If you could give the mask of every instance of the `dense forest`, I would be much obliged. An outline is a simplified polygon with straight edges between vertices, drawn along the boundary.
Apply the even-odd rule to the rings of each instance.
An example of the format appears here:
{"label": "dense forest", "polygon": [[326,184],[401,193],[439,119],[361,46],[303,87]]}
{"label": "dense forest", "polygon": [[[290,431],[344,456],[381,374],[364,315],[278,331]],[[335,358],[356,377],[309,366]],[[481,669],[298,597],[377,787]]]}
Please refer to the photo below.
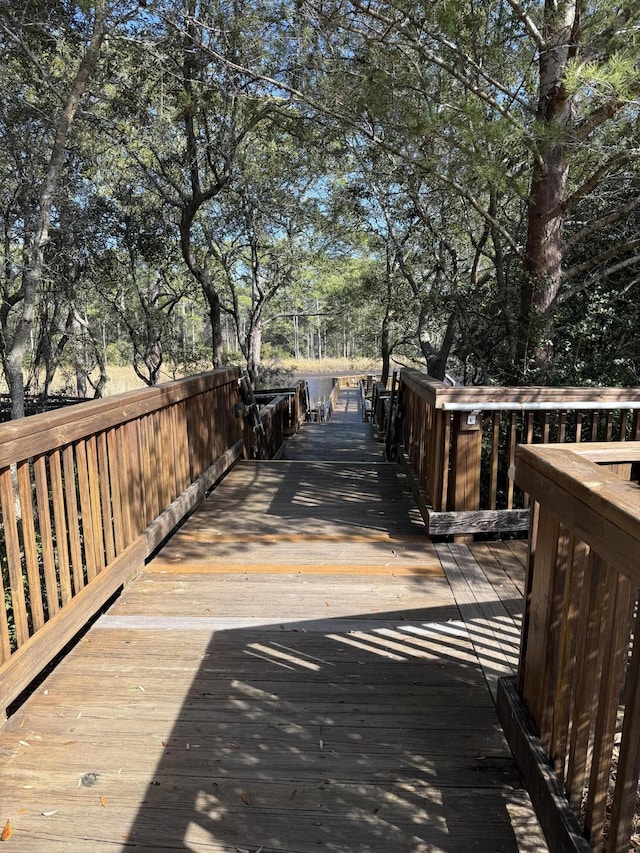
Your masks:
{"label": "dense forest", "polygon": [[25,390],[46,394],[60,365],[71,371],[78,394],[101,394],[111,364],[132,364],[145,383],[156,384],[162,371],[185,374],[209,366],[243,362],[254,379],[265,356],[367,356],[424,365],[437,378],[448,372],[464,382],[637,384],[640,367],[640,114],[640,3],[606,0],[311,0],[164,0],[73,2],[66,0],[3,1],[0,7],[2,90],[0,97],[2,268],[0,350],[14,418],[22,415]]}

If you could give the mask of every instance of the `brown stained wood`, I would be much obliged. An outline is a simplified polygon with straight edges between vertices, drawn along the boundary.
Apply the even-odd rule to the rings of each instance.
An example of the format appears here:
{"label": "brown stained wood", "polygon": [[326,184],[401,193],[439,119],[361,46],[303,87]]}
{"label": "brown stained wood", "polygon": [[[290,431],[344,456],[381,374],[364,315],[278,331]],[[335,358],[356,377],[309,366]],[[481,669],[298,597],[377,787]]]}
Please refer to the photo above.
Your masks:
{"label": "brown stained wood", "polygon": [[31,482],[30,463],[26,461],[17,464],[17,477],[21,516],[22,543],[29,593],[29,613],[32,631],[37,631],[45,624],[44,611],[38,552],[36,540],[35,522]]}
{"label": "brown stained wood", "polygon": [[617,716],[621,690],[627,659],[629,639],[629,616],[632,590],[629,581],[608,567],[605,583],[607,594],[603,610],[603,664],[599,681],[595,718],[593,752],[588,794],[585,809],[585,825],[593,845],[598,844],[603,836]]}
{"label": "brown stained wood", "polygon": [[466,413],[457,413],[454,417],[454,425],[452,439],[452,494],[448,504],[453,511],[477,511],[480,507],[480,466],[482,442],[482,431],[478,429],[470,430],[466,428]]}
{"label": "brown stained wood", "polygon": [[0,425],[0,467],[59,448],[106,429],[132,421],[154,411],[188,399],[194,394],[207,392],[225,395],[225,389],[230,385],[237,390],[238,368],[227,368],[150,388],[133,391],[100,400],[90,401],[55,411],[32,416],[19,422],[15,421]]}
{"label": "brown stained wood", "polygon": [[129,509],[129,521],[131,541],[134,541],[139,532],[146,526],[145,509],[145,494],[144,471],[141,454],[138,422],[126,423],[121,431],[121,458],[125,468],[126,474],[121,491],[124,496]]}
{"label": "brown stained wood", "polygon": [[136,428],[138,435],[138,444],[143,487],[142,526],[146,527],[159,513],[159,506],[157,484],[158,471],[153,457],[154,427],[153,415],[149,415],[136,422]]}
{"label": "brown stained wood", "polygon": [[147,542],[147,555],[150,555],[196,505],[202,501],[207,491],[214,485],[216,481],[223,477],[241,456],[243,448],[242,442],[237,442],[234,446],[226,451],[204,474],[165,509],[144,529],[144,535]]}
{"label": "brown stained wood", "polygon": [[186,427],[185,408],[184,404],[179,405],[175,405],[171,408],[172,434],[172,445],[174,448],[176,463],[176,477],[178,494],[182,493],[190,483],[189,474],[189,458]]}
{"label": "brown stained wood", "polygon": [[577,815],[582,806],[584,786],[590,772],[590,750],[594,713],[594,701],[598,674],[602,667],[601,642],[600,636],[602,603],[605,595],[604,582],[606,567],[596,553],[591,551],[585,572],[585,584],[582,614],[578,627],[577,647],[583,651],[577,659],[575,697],[573,705],[567,774],[567,786],[570,802]]}
{"label": "brown stained wood", "polygon": [[558,680],[566,677],[567,673],[561,673],[558,668],[563,625],[562,621],[571,537],[569,531],[561,525],[557,532],[556,555],[549,586],[549,607],[544,681],[542,685],[542,715],[537,721],[541,734],[541,741],[548,754],[552,754],[553,732],[555,704],[557,697],[556,689]]}
{"label": "brown stained wood", "polygon": [[512,680],[507,678],[499,681],[497,711],[508,741],[523,779],[530,794],[551,850],[555,853],[592,853],[592,848],[582,833],[582,829],[567,803],[563,789],[549,765],[548,758],[533,726],[526,707]]}
{"label": "brown stained wood", "polygon": [[[515,464],[515,451],[517,439],[517,412],[509,412],[508,442],[508,469],[512,469]],[[507,509],[513,509],[514,503],[514,480],[509,476],[507,483]]]}
{"label": "brown stained wood", "polygon": [[605,431],[605,441],[609,442],[612,440],[613,432],[613,412],[609,410],[606,412]]}
{"label": "brown stained wood", "polygon": [[556,447],[540,447],[530,448],[522,446],[518,448],[518,463],[516,478],[522,488],[545,502],[549,509],[564,517],[567,525],[581,539],[602,553],[640,584],[640,572],[637,562],[637,543],[640,538],[640,498],[634,485],[594,464],[584,455]]}
{"label": "brown stained wood", "polygon": [[95,537],[96,532],[93,527],[92,504],[92,498],[90,485],[89,466],[87,442],[79,441],[75,448],[77,477],[78,483],[79,503],[81,518],[86,577],[87,581],[94,579],[101,568],[98,555],[98,544]]}
{"label": "brown stained wood", "polygon": [[[203,562],[207,549],[213,571],[157,572],[153,565],[140,574],[0,732],[0,797],[14,823],[14,849],[79,853],[129,845],[215,851],[288,849],[303,853],[329,846],[352,851],[435,850],[466,853],[482,839],[483,849],[513,853],[546,849],[496,720],[478,660],[451,591],[438,567],[406,481],[393,466],[382,464],[240,463],[218,486],[156,559],[159,565],[179,549],[197,547]],[[496,591],[480,576],[470,585],[486,622],[494,616]],[[90,595],[111,575],[108,567],[80,595]],[[139,566],[150,545],[140,537],[140,551],[128,556]],[[233,557],[243,547],[251,562]],[[298,542],[301,526],[309,536]],[[503,645],[505,633],[493,631]]]}
{"label": "brown stained wood", "polygon": [[591,440],[595,442],[598,438],[600,415],[599,411],[594,411],[591,416]]}
{"label": "brown stained wood", "polygon": [[160,511],[171,504],[174,499],[179,495],[182,489],[178,490],[176,483],[175,470],[175,449],[172,441],[171,426],[171,415],[169,410],[165,409],[159,413],[160,425],[159,435],[156,440],[156,450],[159,467],[159,495]]}
{"label": "brown stained wood", "polygon": [[65,498],[70,549],[70,555],[74,588],[74,592],[76,595],[85,583],[84,568],[80,538],[80,523],[78,511],[78,500],[76,486],[76,476],[75,453],[72,445],[64,448],[62,453],[63,463]]}
{"label": "brown stained wood", "polygon": [[560,526],[557,518],[548,511],[544,505],[540,507],[537,542],[531,592],[528,601],[528,619],[527,624],[525,682],[523,686],[523,698],[530,711],[539,735],[544,735],[540,727],[548,717],[549,711],[547,691],[547,643],[552,615],[551,606],[560,532]]}
{"label": "brown stained wood", "polygon": [[144,541],[140,539],[123,553],[108,570],[103,572],[80,591],[68,605],[54,616],[7,660],[0,667],[0,692],[4,709],[41,673],[43,669],[86,623],[88,614],[92,614],[131,576],[141,567],[144,557]]}
{"label": "brown stained wood", "polygon": [[633,628],[633,646],[630,659],[627,683],[629,687],[625,697],[625,709],[616,777],[616,784],[609,827],[610,853],[628,853],[628,840],[631,836],[636,807],[638,780],[640,773],[640,613],[636,616]]}
{"label": "brown stained wood", "polygon": [[584,416],[583,412],[575,412],[575,442],[577,443],[581,442],[582,438],[582,431]]}
{"label": "brown stained wood", "polygon": [[[106,564],[105,555],[103,508],[101,502],[100,478],[98,464],[97,443],[96,436],[90,436],[86,442],[88,483],[89,487],[91,514],[91,539],[93,543],[97,572],[102,571]],[[105,511],[110,525],[110,507],[106,507]]]}
{"label": "brown stained wood", "polygon": [[106,432],[100,432],[97,437],[99,490],[102,513],[102,529],[104,541],[106,564],[108,565],[115,559],[116,551],[113,524],[113,515],[112,490],[109,466],[109,453]]}
{"label": "brown stained wood", "polygon": [[558,443],[564,443],[566,440],[566,429],[567,415],[566,411],[561,411],[558,415],[558,420],[557,437],[556,439]]}
{"label": "brown stained wood", "polygon": [[487,579],[491,584],[496,595],[518,627],[519,633],[523,610],[523,581],[515,582],[512,576],[514,563],[517,563],[517,573],[521,575],[522,567],[517,561],[511,551],[501,542],[494,543],[471,543],[468,547],[470,552]]}
{"label": "brown stained wood", "polygon": [[59,450],[55,450],[49,456],[49,468],[51,483],[51,494],[55,531],[55,543],[61,602],[63,606],[70,600],[73,594],[66,513],[62,469],[61,454]]}
{"label": "brown stained wood", "polygon": [[[7,612],[7,602],[10,601],[10,589],[5,587],[2,575],[4,573],[0,572],[0,592],[1,600],[5,602],[5,606],[0,608],[0,663],[4,662],[10,655],[12,650],[11,645]],[[5,722],[3,718],[0,723]]]}
{"label": "brown stained wood", "polygon": [[13,615],[17,643],[20,647],[29,637],[29,628],[25,598],[21,552],[16,514],[14,483],[12,471],[8,468],[0,471],[0,502],[2,509],[2,518],[8,567],[11,596],[11,607]]}
{"label": "brown stained wood", "polygon": [[495,511],[496,507],[498,477],[500,437],[500,430],[501,414],[497,412],[492,413],[491,428],[491,446],[490,469],[489,508]]}
{"label": "brown stained wood", "polygon": [[129,482],[129,478],[132,468],[131,453],[127,445],[128,425],[116,427],[108,433],[108,438],[110,473],[112,482],[112,495],[114,515],[114,534],[118,554],[135,539]]}
{"label": "brown stained wood", "polygon": [[[433,429],[431,439],[433,443],[433,454],[436,459],[432,458],[431,467],[433,498],[433,505],[436,510],[443,510],[447,508],[449,499],[449,474],[448,467],[451,444],[451,419],[449,414],[441,411],[434,411],[432,415],[433,421]],[[424,443],[421,447],[421,453],[426,452]]]}
{"label": "brown stained wood", "polygon": [[620,433],[618,437],[619,441],[623,442],[627,440],[627,427],[629,420],[629,416],[632,412],[628,409],[621,409],[620,412]]}
{"label": "brown stained wood", "polygon": [[567,770],[568,756],[568,745],[571,715],[571,706],[574,695],[576,665],[578,625],[582,608],[585,570],[589,556],[589,551],[586,545],[571,536],[569,544],[562,616],[559,624],[558,662],[554,692],[552,727],[549,752],[559,779],[564,779]]}
{"label": "brown stained wood", "polygon": [[[442,577],[442,568],[440,564],[436,566],[393,564],[388,563],[384,565],[359,563],[346,565],[329,562],[325,563],[299,563],[296,570],[302,574],[350,575],[379,575],[397,577],[404,576],[429,577]],[[164,562],[155,559],[149,566],[148,571],[153,573],[188,574],[205,572],[209,574],[291,574],[291,563],[230,563],[217,560],[214,564],[203,567],[203,562],[196,563],[184,562]]]}
{"label": "brown stained wood", "polygon": [[544,411],[542,418],[542,443],[545,444],[549,443],[550,439],[550,411]]}
{"label": "brown stained wood", "polygon": [[520,631],[465,545],[436,545],[437,552],[468,631],[492,695],[496,698],[498,678],[513,674],[516,666]]}
{"label": "brown stained wood", "polygon": [[35,485],[36,501],[44,584],[47,607],[47,617],[49,618],[59,610],[60,606],[57,571],[53,541],[53,534],[49,498],[49,483],[47,473],[46,458],[41,456],[33,459],[33,469]]}

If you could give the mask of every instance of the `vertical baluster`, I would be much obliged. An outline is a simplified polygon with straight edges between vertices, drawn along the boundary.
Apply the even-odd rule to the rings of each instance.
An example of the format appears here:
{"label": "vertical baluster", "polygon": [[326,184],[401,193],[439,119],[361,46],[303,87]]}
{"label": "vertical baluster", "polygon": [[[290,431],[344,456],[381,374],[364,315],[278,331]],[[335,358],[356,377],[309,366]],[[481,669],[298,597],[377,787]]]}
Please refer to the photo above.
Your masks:
{"label": "vertical baluster", "polygon": [[87,444],[85,440],[81,440],[76,445],[76,458],[79,498],[86,573],[87,583],[95,578],[100,570],[99,561],[97,555],[97,546],[94,528],[92,522],[92,510],[91,489],[89,479]]}
{"label": "vertical baluster", "polygon": [[580,814],[585,784],[590,772],[590,749],[592,741],[592,723],[595,716],[595,691],[602,665],[601,616],[606,593],[606,566],[600,557],[592,551],[585,570],[584,600],[578,627],[577,646],[583,651],[577,662],[575,699],[573,705],[573,716],[571,728],[567,777],[567,787],[574,812]]}
{"label": "vertical baluster", "polygon": [[29,608],[34,632],[40,629],[45,622],[38,550],[36,537],[30,465],[28,459],[17,463],[17,474],[21,513],[22,535],[29,594]]}
{"label": "vertical baluster", "polygon": [[63,606],[70,601],[73,595],[71,579],[71,571],[68,538],[68,529],[65,508],[64,492],[61,459],[61,454],[59,450],[54,450],[49,457],[49,468],[50,474],[55,533],[58,573],[60,588],[61,603]]}
{"label": "vertical baluster", "polygon": [[633,644],[628,672],[625,702],[625,709],[616,777],[616,783],[609,830],[608,853],[628,853],[633,821],[636,810],[636,801],[640,768],[640,606],[637,611],[632,634]]}
{"label": "vertical baluster", "polygon": [[611,765],[617,714],[629,640],[629,614],[631,599],[631,585],[628,579],[611,567],[607,567],[605,580],[606,592],[601,624],[603,641],[602,648],[602,664],[599,668],[600,675],[595,718],[592,759],[585,813],[585,827],[592,845],[599,844],[602,838],[605,822],[605,812],[611,772]]}
{"label": "vertical baluster", "polygon": [[102,522],[101,526],[105,550],[106,564],[110,565],[115,558],[116,552],[114,536],[114,524],[112,500],[112,491],[110,479],[107,438],[106,433],[102,432],[97,435],[97,457],[99,492]]}
{"label": "vertical baluster", "polygon": [[498,481],[499,459],[500,428],[501,414],[499,411],[492,412],[491,425],[491,431],[490,444],[491,448],[490,467],[490,480],[489,503],[489,508],[495,510],[497,506],[497,489]]}
{"label": "vertical baluster", "polygon": [[19,539],[13,476],[10,468],[5,468],[0,473],[0,501],[2,508],[2,515],[8,566],[11,595],[11,605],[13,616],[17,647],[23,646],[29,636],[29,622],[26,605],[21,548]]}
{"label": "vertical baluster", "polygon": [[568,743],[572,704],[576,674],[577,636],[583,600],[585,571],[589,556],[589,548],[571,534],[569,542],[566,578],[564,586],[564,598],[559,628],[558,659],[554,691],[553,727],[549,754],[554,764],[554,768],[559,778],[564,781],[568,763]]}
{"label": "vertical baluster", "polygon": [[40,535],[40,547],[42,558],[44,582],[47,606],[47,617],[51,618],[60,608],[57,574],[53,543],[53,534],[49,496],[49,487],[46,466],[46,457],[39,456],[34,459],[33,464],[36,492],[36,499],[39,531]]}
{"label": "vertical baluster", "polygon": [[69,445],[63,449],[63,461],[64,485],[67,513],[72,571],[74,586],[74,594],[78,594],[85,584],[84,564],[82,553],[82,545],[80,535],[80,520],[78,510],[78,500],[75,455],[73,446]]}
{"label": "vertical baluster", "polygon": [[[517,440],[517,427],[516,412],[512,411],[509,414],[508,443],[508,468],[513,469],[515,465],[515,455]],[[507,509],[513,509],[514,499],[514,479],[509,477],[507,481]]]}

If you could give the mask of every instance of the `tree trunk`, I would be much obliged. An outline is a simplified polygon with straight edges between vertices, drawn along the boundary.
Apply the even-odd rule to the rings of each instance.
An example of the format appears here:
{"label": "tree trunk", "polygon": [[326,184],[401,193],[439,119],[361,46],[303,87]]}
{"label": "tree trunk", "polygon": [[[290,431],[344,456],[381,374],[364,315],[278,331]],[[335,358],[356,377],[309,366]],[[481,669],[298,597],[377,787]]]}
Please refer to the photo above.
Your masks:
{"label": "tree trunk", "polygon": [[540,49],[539,72],[539,97],[537,115],[539,129],[529,201],[527,238],[520,312],[520,328],[516,356],[524,377],[545,382],[552,366],[554,341],[553,310],[561,283],[564,242],[565,207],[569,167],[567,146],[574,121],[574,111],[564,86],[564,77],[567,65],[576,52],[579,20],[576,0],[559,3],[555,0],[546,0],[543,27],[544,49]]}
{"label": "tree trunk", "polygon": [[105,20],[105,5],[103,0],[98,0],[95,4],[94,26],[91,40],[81,61],[64,105],[55,123],[54,136],[50,158],[39,200],[35,231],[30,248],[24,279],[24,294],[20,312],[10,346],[4,353],[4,364],[12,400],[11,417],[15,419],[24,417],[24,386],[22,362],[29,342],[34,318],[37,296],[41,287],[44,270],[44,253],[49,237],[53,200],[63,167],[68,134],[92,73],[95,69],[106,31]]}
{"label": "tree trunk", "polygon": [[256,387],[261,361],[262,329],[262,323],[258,319],[252,326],[247,337],[247,369],[252,385]]}
{"label": "tree trunk", "polygon": [[390,357],[391,353],[389,337],[390,331],[390,321],[388,311],[382,321],[381,332],[381,353],[382,361],[381,384],[386,385],[389,377],[390,369]]}

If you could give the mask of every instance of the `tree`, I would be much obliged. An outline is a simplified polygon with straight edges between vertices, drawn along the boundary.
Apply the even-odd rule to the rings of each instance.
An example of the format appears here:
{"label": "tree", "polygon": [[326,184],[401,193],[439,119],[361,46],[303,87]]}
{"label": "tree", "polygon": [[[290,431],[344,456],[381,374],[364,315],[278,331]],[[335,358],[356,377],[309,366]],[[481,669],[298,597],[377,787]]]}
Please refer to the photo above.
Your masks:
{"label": "tree", "polygon": [[[10,11],[4,6],[0,26],[0,36],[5,68],[13,87],[9,96],[3,99],[2,125],[7,129],[16,115],[16,96],[20,91],[26,104],[18,126],[37,138],[38,144],[35,153],[26,151],[25,139],[15,133],[10,133],[15,182],[5,214],[5,266],[3,307],[0,313],[0,351],[12,401],[12,418],[24,417],[24,357],[31,338],[37,304],[46,274],[46,253],[54,220],[56,198],[65,179],[66,158],[71,130],[91,79],[95,76],[105,36],[132,15],[117,3],[112,7],[104,0],[97,0],[89,14],[74,5],[68,9],[64,5],[15,7]],[[54,38],[50,32],[51,21],[46,16],[50,12],[57,31]],[[35,11],[41,13],[41,18],[30,20],[26,16]],[[80,62],[72,63],[71,53],[81,53]],[[18,261],[16,247],[22,242],[22,258]],[[40,101],[36,94],[43,90],[46,96]],[[21,167],[23,160],[29,167],[29,172]]]}

